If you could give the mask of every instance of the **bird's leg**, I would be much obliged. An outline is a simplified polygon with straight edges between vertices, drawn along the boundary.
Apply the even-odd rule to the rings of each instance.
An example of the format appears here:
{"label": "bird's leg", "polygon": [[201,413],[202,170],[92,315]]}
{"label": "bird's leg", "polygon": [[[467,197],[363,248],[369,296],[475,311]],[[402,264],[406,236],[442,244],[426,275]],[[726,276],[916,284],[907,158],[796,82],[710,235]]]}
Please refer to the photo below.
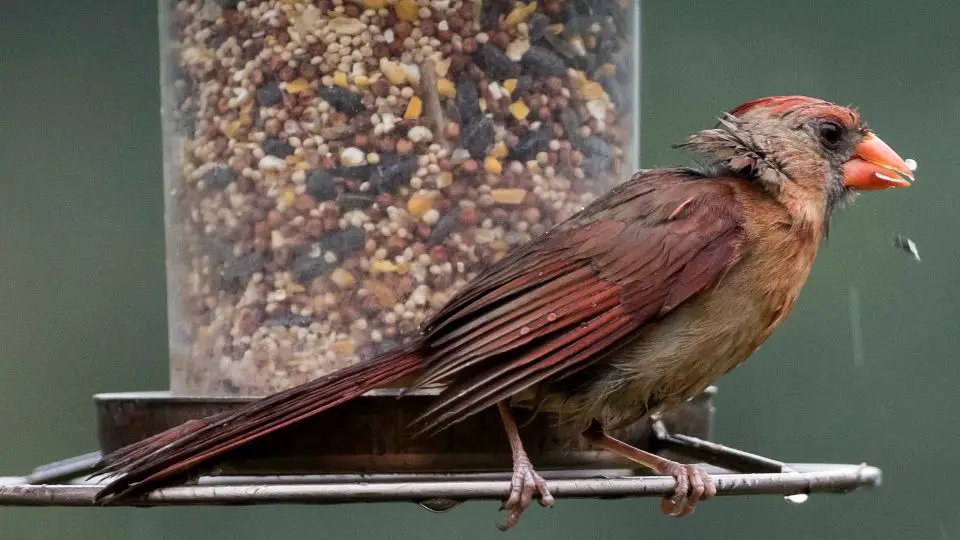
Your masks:
{"label": "bird's leg", "polygon": [[692,513],[698,501],[716,495],[716,489],[710,477],[703,471],[694,465],[682,464],[636,448],[606,434],[601,424],[595,419],[582,435],[592,444],[650,468],[657,473],[674,476],[677,484],[673,497],[664,497],[660,507],[664,513],[678,518]]}
{"label": "bird's leg", "polygon": [[516,525],[522,513],[531,503],[534,491],[538,491],[540,495],[539,502],[541,506],[548,507],[553,505],[554,499],[548,489],[545,481],[534,469],[523,447],[517,425],[509,408],[507,401],[500,401],[498,407],[512,450],[513,466],[513,475],[511,481],[511,489],[508,499],[502,504],[501,509],[511,510],[511,514],[504,523],[498,525],[499,530],[506,530]]}

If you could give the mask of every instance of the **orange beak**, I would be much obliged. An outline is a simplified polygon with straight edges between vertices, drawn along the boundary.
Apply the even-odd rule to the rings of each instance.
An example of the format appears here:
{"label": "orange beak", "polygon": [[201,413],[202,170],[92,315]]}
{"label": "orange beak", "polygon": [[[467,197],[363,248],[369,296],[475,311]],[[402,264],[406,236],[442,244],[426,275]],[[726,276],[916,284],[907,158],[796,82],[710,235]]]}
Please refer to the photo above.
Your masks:
{"label": "orange beak", "polygon": [[917,165],[911,160],[912,166],[906,162],[891,148],[873,133],[869,133],[866,137],[855,149],[855,154],[844,166],[845,186],[860,190],[876,190],[894,187],[908,187],[914,180],[913,171]]}

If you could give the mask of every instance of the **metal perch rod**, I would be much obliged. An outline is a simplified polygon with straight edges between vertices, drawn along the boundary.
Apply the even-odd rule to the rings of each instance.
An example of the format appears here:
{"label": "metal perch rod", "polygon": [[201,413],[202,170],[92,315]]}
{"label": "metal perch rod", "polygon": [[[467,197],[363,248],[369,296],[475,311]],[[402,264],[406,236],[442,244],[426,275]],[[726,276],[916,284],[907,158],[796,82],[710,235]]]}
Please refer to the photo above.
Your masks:
{"label": "metal perch rod", "polygon": [[[508,480],[473,479],[474,475],[452,474],[439,481],[436,474],[430,480],[378,481],[356,480],[349,482],[323,483],[279,483],[283,478],[276,478],[273,482],[255,481],[251,477],[249,483],[217,482],[216,477],[210,477],[196,485],[171,487],[158,490],[122,506],[237,505],[256,504],[334,504],[364,502],[426,501],[436,499],[455,501],[504,499],[510,490]],[[818,493],[841,493],[880,484],[881,470],[867,465],[825,465],[791,464],[792,473],[730,474],[723,470],[711,467],[707,470],[713,475],[720,496],[740,495]],[[548,480],[555,498],[600,498],[657,497],[672,493],[675,486],[674,478],[663,476],[641,476],[616,478],[564,478]],[[0,485],[0,506],[95,506],[93,498],[101,486],[94,484],[35,485],[11,482],[13,478]]]}

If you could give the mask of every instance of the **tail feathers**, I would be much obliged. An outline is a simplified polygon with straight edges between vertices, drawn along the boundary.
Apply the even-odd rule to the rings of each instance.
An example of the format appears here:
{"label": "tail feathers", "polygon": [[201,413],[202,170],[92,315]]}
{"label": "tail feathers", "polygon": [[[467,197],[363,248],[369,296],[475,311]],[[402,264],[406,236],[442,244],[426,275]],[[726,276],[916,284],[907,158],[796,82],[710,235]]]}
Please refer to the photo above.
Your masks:
{"label": "tail feathers", "polygon": [[227,415],[223,414],[218,416],[213,416],[203,419],[194,419],[143,440],[120,449],[108,455],[102,457],[97,466],[97,470],[92,476],[96,476],[113,473],[121,470],[133,463],[179,440],[185,439],[190,434],[210,425],[217,419]]}
{"label": "tail feathers", "polygon": [[378,358],[340,370],[327,376],[255,401],[237,410],[186,423],[119,450],[103,458],[95,475],[118,474],[96,496],[97,501],[104,503],[127,496],[134,496],[176,481],[196,472],[239,446],[336,406],[377,388],[382,387],[419,371],[422,364],[418,344],[412,344],[387,353]]}

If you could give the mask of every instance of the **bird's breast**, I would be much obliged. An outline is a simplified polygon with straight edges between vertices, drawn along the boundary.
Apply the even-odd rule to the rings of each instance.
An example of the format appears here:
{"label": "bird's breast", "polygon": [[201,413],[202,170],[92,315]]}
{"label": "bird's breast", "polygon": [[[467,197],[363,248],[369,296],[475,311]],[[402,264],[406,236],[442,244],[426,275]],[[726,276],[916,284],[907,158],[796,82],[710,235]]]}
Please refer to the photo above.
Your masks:
{"label": "bird's breast", "polygon": [[718,378],[740,364],[764,342],[792,309],[812,264],[815,250],[802,249],[807,245],[786,243],[776,252],[770,250],[748,251],[715,288],[692,299],[661,320],[645,326],[631,343],[590,374],[591,380],[563,400],[563,415],[575,424],[588,423],[594,417],[609,425],[621,424],[677,404],[703,391]]}

